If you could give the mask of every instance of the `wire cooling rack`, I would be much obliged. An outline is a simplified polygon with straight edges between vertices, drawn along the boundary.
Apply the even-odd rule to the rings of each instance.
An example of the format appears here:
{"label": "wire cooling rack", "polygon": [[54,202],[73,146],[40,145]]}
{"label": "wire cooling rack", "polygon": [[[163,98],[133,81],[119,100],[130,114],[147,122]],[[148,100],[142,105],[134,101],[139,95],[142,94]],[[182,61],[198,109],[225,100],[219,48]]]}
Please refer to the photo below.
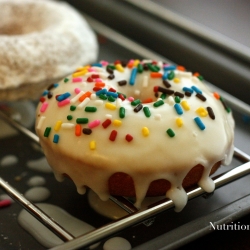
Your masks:
{"label": "wire cooling rack", "polygon": [[[24,197],[19,191],[14,188],[5,180],[0,177],[0,187],[17,202],[22,206],[33,216],[43,224],[66,243],[57,246],[51,249],[58,250],[75,249],[87,247],[129,227],[139,223],[143,223],[147,226],[150,226],[154,221],[154,217],[163,212],[175,206],[172,201],[165,199],[139,211],[136,209],[130,201],[123,197],[117,197],[111,196],[110,200],[127,212],[128,215],[116,221],[110,223],[78,237],[74,237],[71,232],[69,232],[34,204]],[[250,156],[238,148],[235,147],[234,152],[234,158],[239,159],[242,164],[230,171],[214,178],[216,189],[244,176],[250,174]],[[151,57],[161,59],[159,56],[148,50],[136,44],[124,37],[115,33],[108,28],[88,18],[88,21],[97,32],[106,34],[112,40],[130,48],[135,48],[136,52],[146,58],[150,58]],[[4,112],[0,111],[0,117],[13,127],[24,134],[36,143],[39,144],[39,139],[35,134],[11,118]],[[234,98],[221,90],[218,91],[223,94],[225,99],[233,109],[245,114],[249,114],[249,107],[238,99]],[[202,195],[206,192],[199,187],[187,192],[189,200]],[[216,86],[212,86],[213,89],[217,90]]]}

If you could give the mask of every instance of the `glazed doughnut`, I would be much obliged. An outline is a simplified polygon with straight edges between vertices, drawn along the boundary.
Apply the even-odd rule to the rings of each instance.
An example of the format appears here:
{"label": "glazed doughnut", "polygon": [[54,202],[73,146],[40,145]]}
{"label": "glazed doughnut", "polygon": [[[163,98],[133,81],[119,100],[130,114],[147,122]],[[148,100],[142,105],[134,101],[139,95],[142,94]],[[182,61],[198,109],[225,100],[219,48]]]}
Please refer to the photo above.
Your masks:
{"label": "glazed doughnut", "polygon": [[107,200],[110,195],[136,196],[136,204],[138,208],[145,196],[156,196],[164,194],[174,201],[176,208],[180,211],[185,205],[187,201],[187,196],[184,188],[197,184],[210,193],[214,190],[214,184],[209,175],[215,171],[221,164],[229,164],[232,158],[234,134],[234,122],[231,111],[226,105],[222,97],[215,93],[211,93],[203,83],[200,75],[187,72],[183,67],[152,60],[129,60],[128,62],[118,61],[110,63],[104,61],[79,68],[71,75],[48,87],[41,97],[37,110],[36,130],[48,161],[54,171],[56,178],[61,181],[66,175],[73,180],[79,193],[83,194],[87,186],[98,194],[102,200]]}
{"label": "glazed doughnut", "polygon": [[22,98],[29,98],[38,99],[35,95],[49,84],[59,80],[73,71],[80,65],[89,63],[96,60],[98,49],[95,35],[81,15],[67,3],[46,0],[42,1],[34,0],[0,0],[0,100],[12,100]]}

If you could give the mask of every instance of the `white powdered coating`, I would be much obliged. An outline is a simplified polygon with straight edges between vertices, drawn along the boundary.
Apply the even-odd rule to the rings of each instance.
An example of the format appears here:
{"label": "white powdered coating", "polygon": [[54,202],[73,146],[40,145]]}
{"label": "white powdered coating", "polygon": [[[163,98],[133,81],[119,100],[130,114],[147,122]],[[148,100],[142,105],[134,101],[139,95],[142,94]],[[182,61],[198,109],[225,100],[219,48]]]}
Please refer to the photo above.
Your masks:
{"label": "white powdered coating", "polygon": [[45,184],[46,182],[45,178],[41,176],[35,176],[31,177],[27,182],[27,185],[30,186],[34,187],[35,186],[41,186]]}
{"label": "white powdered coating", "polygon": [[31,160],[26,163],[27,167],[33,170],[40,172],[47,173],[51,173],[52,171],[48,163],[46,158],[44,157],[42,157],[36,160]]}
{"label": "white powdered coating", "polygon": [[[95,229],[94,227],[76,218],[69,214],[64,210],[54,205],[42,203],[40,204],[35,204],[64,228],[71,233],[76,237]],[[18,216],[18,223],[26,230],[41,244],[45,247],[48,248],[54,247],[64,242],[60,239],[25,210],[22,210]],[[94,249],[98,244],[98,243],[90,247],[90,249]]]}
{"label": "white powdered coating", "polygon": [[114,237],[109,239],[104,243],[103,248],[105,250],[128,250],[132,249],[131,245],[129,241],[121,237]]}
{"label": "white powdered coating", "polygon": [[[197,97],[195,91],[189,96],[182,97],[179,104],[184,114],[178,114],[175,108],[177,102],[174,95],[168,95],[166,99],[162,99],[163,105],[157,107],[153,104],[162,98],[154,96],[154,87],[159,86],[165,88],[161,78],[153,78],[149,69],[141,73],[137,72],[136,79],[133,87],[129,82],[132,70],[126,66],[123,72],[114,69],[114,79],[103,78],[99,75],[108,90],[110,86],[117,91],[126,94],[127,98],[121,102],[119,98],[114,102],[105,99],[102,105],[95,105],[96,100],[87,99],[74,103],[77,108],[73,111],[70,110],[70,104],[59,107],[55,98],[47,99],[48,105],[46,110],[42,111],[43,102],[39,104],[37,111],[37,124],[42,116],[46,117],[41,128],[36,128],[42,146],[49,163],[52,167],[57,178],[61,180],[63,174],[67,174],[75,183],[79,192],[84,194],[86,185],[97,193],[102,200],[107,200],[109,195],[107,182],[110,176],[117,172],[122,172],[131,176],[134,181],[137,201],[135,205],[139,207],[146,194],[148,187],[153,180],[166,179],[171,183],[171,188],[165,196],[174,200],[177,212],[181,210],[187,202],[186,194],[182,187],[183,180],[189,171],[198,164],[203,165],[205,169],[199,184],[207,192],[213,191],[214,186],[208,175],[214,164],[221,161],[230,162],[232,157],[232,148],[234,136],[234,125],[232,114],[226,111],[220,100],[217,100],[214,96],[198,78],[193,76],[189,73],[181,73],[175,70],[176,77],[168,81],[172,86],[168,89],[184,94],[183,87],[191,88],[195,86],[202,91],[202,95],[207,99],[203,101]],[[96,76],[93,76],[93,82],[88,82],[91,72],[85,77],[86,67],[81,76],[83,83],[72,82],[72,75],[66,84],[63,79],[52,91],[54,96],[69,92],[70,94],[69,100],[75,97],[75,88],[79,88],[81,91],[93,93]],[[151,113],[151,117],[146,117],[143,111],[135,112],[128,98],[133,96],[135,88],[141,90],[139,99],[143,101],[150,97],[154,100],[149,103],[143,103],[143,107],[148,107]],[[88,118],[87,124],[82,124],[79,136],[75,135],[75,128],[69,129],[55,128],[57,121],[64,123],[68,122],[67,115],[72,115],[70,122],[76,125],[76,118]],[[206,110],[207,107],[212,107],[216,119],[211,118],[206,112],[198,113],[198,109]],[[205,125],[205,130],[201,130],[194,121],[198,116]],[[86,106],[97,107],[97,112],[85,112],[85,100],[88,102]],[[117,136],[113,142],[108,138],[113,130],[117,130]],[[107,118],[111,119],[111,124],[106,129],[101,125]],[[82,134],[81,129],[91,127],[92,131],[90,135]],[[120,117],[119,111],[120,107],[125,108],[126,113],[124,118]],[[44,132],[47,127],[52,128],[48,137],[44,137]],[[170,128],[174,131],[175,136],[171,137],[165,132]],[[96,71],[92,71],[92,75],[98,75],[102,68],[106,72],[105,66]],[[123,86],[117,85],[120,80],[127,80],[127,84]],[[54,134],[59,136],[59,143],[53,143]],[[127,134],[132,135],[133,140],[129,142],[125,139]],[[92,121],[97,121],[99,125],[95,127],[90,126]],[[144,88],[146,75],[148,88]],[[189,108],[185,107],[183,100],[188,103]],[[159,61],[158,66],[163,65]],[[159,72],[163,73],[162,67]],[[177,122],[180,118],[182,123]]]}
{"label": "white powdered coating", "polygon": [[3,157],[0,161],[0,166],[3,167],[7,167],[15,165],[17,162],[18,164],[18,158],[14,155],[7,155]]}
{"label": "white powdered coating", "polygon": [[42,202],[48,199],[50,195],[50,190],[48,188],[42,187],[33,187],[29,189],[24,193],[24,196],[29,200],[33,202]]}
{"label": "white powdered coating", "polygon": [[[0,0],[0,7],[0,90],[5,90],[23,85],[28,86],[32,84],[38,85],[45,82],[54,81],[61,78],[83,64],[88,63],[96,59],[97,53],[97,42],[94,33],[90,28],[88,24],[78,12],[65,2],[31,0]],[[24,95],[24,93],[17,93],[17,95]]]}

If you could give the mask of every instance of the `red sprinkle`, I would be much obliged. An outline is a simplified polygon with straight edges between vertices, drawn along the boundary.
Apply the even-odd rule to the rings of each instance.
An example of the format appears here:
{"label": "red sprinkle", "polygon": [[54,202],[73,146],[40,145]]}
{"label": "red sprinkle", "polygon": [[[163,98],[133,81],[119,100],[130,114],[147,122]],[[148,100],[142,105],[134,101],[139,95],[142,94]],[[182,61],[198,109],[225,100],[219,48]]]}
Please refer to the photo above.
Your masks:
{"label": "red sprinkle", "polygon": [[133,137],[129,134],[127,134],[125,138],[128,142],[132,141],[133,139]]}
{"label": "red sprinkle", "polygon": [[117,91],[113,88],[109,88],[109,90],[107,91],[111,92],[115,92]]}
{"label": "red sprinkle", "polygon": [[102,89],[101,87],[94,87],[93,90],[94,91],[96,92]]}
{"label": "red sprinkle", "polygon": [[125,99],[125,97],[121,94],[119,94],[118,96],[123,102]]}
{"label": "red sprinkle", "polygon": [[182,71],[186,71],[186,68],[184,66],[178,65],[177,68],[177,70]]}
{"label": "red sprinkle", "polygon": [[148,98],[144,100],[143,99],[142,103],[149,103],[153,102],[153,98]]}
{"label": "red sprinkle", "polygon": [[92,74],[91,78],[92,77],[94,79],[99,78],[99,74]]}
{"label": "red sprinkle", "polygon": [[150,75],[152,78],[162,78],[162,73],[156,72],[151,72]]}
{"label": "red sprinkle", "polygon": [[0,208],[6,207],[11,205],[11,203],[12,203],[10,199],[4,199],[6,200],[1,200],[0,203]]}
{"label": "red sprinkle", "polygon": [[153,90],[155,91],[153,92],[158,92],[158,86],[154,86]]}
{"label": "red sprinkle", "polygon": [[44,97],[40,97],[40,102],[44,103],[43,102],[47,99]]}
{"label": "red sprinkle", "polygon": [[219,100],[220,99],[220,95],[216,92],[213,93],[213,94],[215,98]]}
{"label": "red sprinkle", "polygon": [[116,130],[112,130],[110,134],[109,139],[111,141],[115,141],[117,135],[117,131]]}
{"label": "red sprinkle", "polygon": [[88,77],[87,80],[87,82],[93,82],[93,79],[90,77]]}
{"label": "red sprinkle", "polygon": [[107,128],[111,123],[111,120],[110,119],[106,119],[102,124],[103,128]]}

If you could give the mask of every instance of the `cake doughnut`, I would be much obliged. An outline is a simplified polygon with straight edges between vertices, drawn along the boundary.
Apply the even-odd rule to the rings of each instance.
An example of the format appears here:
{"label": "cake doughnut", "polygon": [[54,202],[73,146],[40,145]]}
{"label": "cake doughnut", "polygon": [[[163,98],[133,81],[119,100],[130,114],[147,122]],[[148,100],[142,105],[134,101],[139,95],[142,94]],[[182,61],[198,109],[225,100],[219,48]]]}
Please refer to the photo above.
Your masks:
{"label": "cake doughnut", "polygon": [[222,164],[228,165],[232,159],[234,135],[234,123],[231,110],[226,105],[223,99],[219,94],[210,92],[202,82],[199,74],[186,71],[184,67],[153,60],[130,60],[126,62],[118,60],[113,63],[103,61],[79,68],[73,73],[59,82],[49,86],[42,95],[37,109],[36,130],[46,157],[57,178],[60,182],[66,175],[73,180],[79,193],[84,194],[87,187],[91,188],[103,200],[107,200],[110,195],[131,196],[136,196],[135,206],[139,207],[145,196],[153,196],[164,195],[173,200],[177,211],[181,210],[187,202],[187,196],[184,188],[197,184],[207,192],[213,192],[214,184],[209,176]]}
{"label": "cake doughnut", "polygon": [[80,65],[90,63],[95,61],[97,56],[98,48],[95,34],[80,14],[68,4],[63,2],[46,0],[0,0],[0,100],[14,100],[23,98],[36,99],[40,97],[35,95],[40,92],[49,84],[57,81],[74,71]]}

